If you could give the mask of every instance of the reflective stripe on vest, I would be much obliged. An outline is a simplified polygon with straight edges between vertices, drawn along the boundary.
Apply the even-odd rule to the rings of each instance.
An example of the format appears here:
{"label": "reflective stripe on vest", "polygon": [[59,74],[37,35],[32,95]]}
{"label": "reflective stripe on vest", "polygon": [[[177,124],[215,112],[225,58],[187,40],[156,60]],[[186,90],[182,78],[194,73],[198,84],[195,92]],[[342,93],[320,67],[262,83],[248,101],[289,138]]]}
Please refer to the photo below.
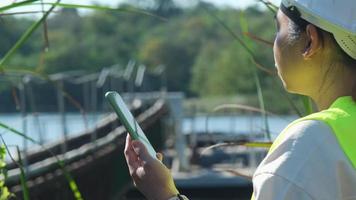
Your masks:
{"label": "reflective stripe on vest", "polygon": [[[339,143],[341,148],[356,170],[356,104],[350,96],[346,96],[344,97],[339,97],[330,107],[330,108],[320,112],[312,114],[294,121],[285,128],[278,136],[273,143],[269,151],[269,153],[273,152],[290,133],[288,129],[297,123],[306,120],[317,120],[325,122],[333,131]],[[254,195],[252,195],[251,200],[255,200]]]}

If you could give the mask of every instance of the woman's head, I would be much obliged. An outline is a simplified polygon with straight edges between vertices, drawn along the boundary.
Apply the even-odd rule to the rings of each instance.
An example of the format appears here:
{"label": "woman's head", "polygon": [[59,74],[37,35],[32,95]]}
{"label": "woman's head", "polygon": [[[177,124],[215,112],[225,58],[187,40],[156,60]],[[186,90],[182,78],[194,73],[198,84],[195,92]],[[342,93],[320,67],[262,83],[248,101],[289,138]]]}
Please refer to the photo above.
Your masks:
{"label": "woman's head", "polygon": [[[274,46],[274,54],[277,69],[286,89],[291,92],[310,96],[314,97],[327,88],[329,85],[338,80],[333,79],[341,78],[338,76],[345,76],[343,80],[348,80],[346,84],[356,84],[356,53],[354,56],[352,51],[356,51],[356,43],[348,45],[347,53],[339,44],[335,39],[335,34],[331,33],[308,21],[302,18],[296,6],[285,7],[282,2],[281,8],[276,16],[277,30]],[[323,23],[324,28],[328,23]]]}

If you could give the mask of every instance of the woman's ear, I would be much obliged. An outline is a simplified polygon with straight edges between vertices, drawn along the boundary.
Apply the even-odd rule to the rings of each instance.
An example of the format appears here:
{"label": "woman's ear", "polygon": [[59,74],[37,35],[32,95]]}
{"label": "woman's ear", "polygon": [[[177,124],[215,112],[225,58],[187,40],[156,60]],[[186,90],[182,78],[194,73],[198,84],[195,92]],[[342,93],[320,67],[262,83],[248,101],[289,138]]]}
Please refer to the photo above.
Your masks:
{"label": "woman's ear", "polygon": [[311,24],[308,24],[306,27],[306,42],[304,50],[302,56],[303,54],[304,59],[307,60],[311,59],[321,48],[322,46],[322,39],[318,31],[317,27]]}

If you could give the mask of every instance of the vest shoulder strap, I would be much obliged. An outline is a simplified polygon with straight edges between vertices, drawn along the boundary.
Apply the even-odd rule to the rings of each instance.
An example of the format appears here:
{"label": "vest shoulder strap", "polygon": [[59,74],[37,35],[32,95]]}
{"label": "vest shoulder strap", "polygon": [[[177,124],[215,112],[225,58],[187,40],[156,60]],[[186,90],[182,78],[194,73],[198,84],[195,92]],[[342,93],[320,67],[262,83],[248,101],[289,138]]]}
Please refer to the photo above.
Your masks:
{"label": "vest shoulder strap", "polygon": [[345,154],[351,162],[354,168],[356,169],[356,104],[351,97],[341,97],[334,102],[329,109],[309,115],[300,119],[296,120],[286,127],[276,139],[271,147],[269,151],[270,152],[274,151],[287,136],[288,138],[288,129],[297,123],[306,120],[317,120],[322,121],[329,125],[333,131],[341,147]]}

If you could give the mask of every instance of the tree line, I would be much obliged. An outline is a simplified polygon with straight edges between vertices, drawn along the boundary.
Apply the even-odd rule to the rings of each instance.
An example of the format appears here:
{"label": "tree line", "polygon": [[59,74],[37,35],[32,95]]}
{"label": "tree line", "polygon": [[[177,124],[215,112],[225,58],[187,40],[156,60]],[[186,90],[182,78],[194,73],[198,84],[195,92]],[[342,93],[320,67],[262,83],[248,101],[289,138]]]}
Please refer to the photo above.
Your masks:
{"label": "tree line", "polygon": [[[274,71],[273,57],[271,44],[267,44],[261,40],[273,42],[275,29],[273,18],[273,13],[258,6],[252,6],[243,10],[239,10],[231,8],[218,8],[208,3],[200,3],[194,6],[178,7],[171,1],[161,1],[157,0],[155,5],[144,10],[155,16],[140,14],[134,12],[96,11],[81,13],[71,7],[58,10],[46,21],[46,30],[40,29],[32,35],[30,39],[7,64],[8,68],[32,70],[37,73],[50,74],[73,70],[84,70],[88,72],[99,72],[102,68],[116,64],[123,69],[131,59],[145,65],[147,69],[153,71],[160,67],[164,66],[164,73],[168,91],[183,91],[189,97],[202,97],[232,95],[239,95],[246,96],[256,99],[256,86],[253,73],[257,70],[267,104],[280,108],[281,104],[275,101],[282,98],[281,94],[282,87],[277,77],[258,69],[256,65]],[[0,58],[4,55],[34,20],[22,17],[3,17],[0,23]],[[243,39],[253,53],[256,60],[252,60],[250,55],[236,39],[233,34]],[[133,4],[121,4],[119,8],[138,8]],[[7,84],[1,84],[0,89],[4,91],[9,89]],[[252,100],[256,105],[258,100]]]}

